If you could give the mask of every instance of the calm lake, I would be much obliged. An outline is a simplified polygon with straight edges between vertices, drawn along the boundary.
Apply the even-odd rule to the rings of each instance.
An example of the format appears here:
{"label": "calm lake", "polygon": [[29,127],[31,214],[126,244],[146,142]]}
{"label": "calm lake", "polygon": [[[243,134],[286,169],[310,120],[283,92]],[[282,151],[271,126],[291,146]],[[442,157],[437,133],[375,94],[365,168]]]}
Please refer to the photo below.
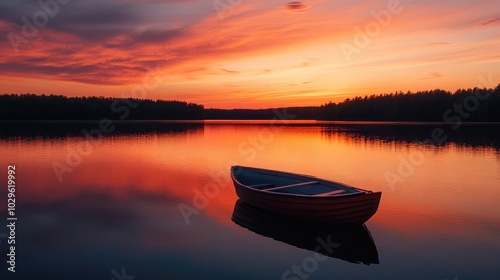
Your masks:
{"label": "calm lake", "polygon": [[[284,279],[500,279],[500,124],[464,125],[455,128],[445,124],[392,124],[297,121],[206,121],[202,122],[139,122],[115,123],[103,129],[96,123],[0,123],[1,214],[0,241],[1,279]],[[363,227],[321,227],[277,216],[239,202],[229,176],[229,167],[235,164],[307,174],[383,193],[379,210]],[[9,165],[15,165],[16,202],[15,257],[15,274],[7,270],[9,253],[7,219],[7,171]],[[331,253],[326,257],[312,251],[319,246]],[[443,140],[436,144],[423,142],[433,142],[433,135]]]}

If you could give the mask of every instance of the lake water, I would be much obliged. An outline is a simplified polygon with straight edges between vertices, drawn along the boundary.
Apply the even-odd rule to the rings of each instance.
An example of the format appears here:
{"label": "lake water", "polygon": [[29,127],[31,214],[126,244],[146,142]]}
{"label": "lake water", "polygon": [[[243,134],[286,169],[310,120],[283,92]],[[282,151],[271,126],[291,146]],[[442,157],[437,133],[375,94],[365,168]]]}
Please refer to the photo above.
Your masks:
{"label": "lake water", "polygon": [[[464,125],[455,130],[448,125],[348,123],[285,121],[209,121],[204,122],[145,122],[117,123],[103,130],[97,123],[0,123],[1,214],[0,241],[1,279],[133,279],[254,279],[500,279],[500,125]],[[277,217],[239,202],[229,177],[229,167],[236,164],[308,174],[383,193],[378,212],[362,227],[318,227],[296,220]],[[8,272],[7,215],[7,165],[16,165],[16,273]],[[440,145],[423,144],[423,139],[432,138],[434,129],[442,129]],[[311,250],[327,242],[333,252],[327,257],[316,254]],[[84,136],[84,130],[97,137],[91,139]]]}

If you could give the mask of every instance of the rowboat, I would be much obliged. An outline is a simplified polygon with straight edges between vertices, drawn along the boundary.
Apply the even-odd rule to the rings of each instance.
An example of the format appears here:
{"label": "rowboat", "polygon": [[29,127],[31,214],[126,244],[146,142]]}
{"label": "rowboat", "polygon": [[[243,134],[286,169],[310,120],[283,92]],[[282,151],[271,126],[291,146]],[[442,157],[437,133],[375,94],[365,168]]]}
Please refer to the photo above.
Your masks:
{"label": "rowboat", "polygon": [[231,166],[231,175],[238,197],[243,201],[251,205],[287,215],[296,218],[327,223],[334,223],[338,224],[349,223],[362,224],[372,217],[377,212],[382,192],[375,192],[354,187],[348,185],[311,176],[272,170],[240,166]]}
{"label": "rowboat", "polygon": [[325,256],[346,261],[352,263],[370,265],[371,264],[379,264],[378,252],[374,241],[366,225],[354,224],[331,224],[300,220],[292,217],[253,206],[246,203],[239,199],[235,205],[232,217],[232,221],[238,225],[255,233],[298,248],[315,252]]}

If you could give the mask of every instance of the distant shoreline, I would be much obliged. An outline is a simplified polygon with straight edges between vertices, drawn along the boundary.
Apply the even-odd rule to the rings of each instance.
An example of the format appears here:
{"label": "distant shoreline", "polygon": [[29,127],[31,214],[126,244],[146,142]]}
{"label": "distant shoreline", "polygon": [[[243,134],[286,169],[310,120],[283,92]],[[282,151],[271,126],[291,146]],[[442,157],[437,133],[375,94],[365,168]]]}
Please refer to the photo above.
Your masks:
{"label": "distant shoreline", "polygon": [[[415,125],[430,126],[437,125],[452,126],[457,123],[451,122],[432,122],[410,121],[353,121],[317,120],[299,119],[297,120],[288,120],[287,123],[280,123],[280,125]],[[110,120],[114,123],[125,124],[159,124],[163,123],[168,124],[225,124],[246,125],[250,124],[261,125],[269,125],[270,120],[257,120],[235,119],[230,120],[226,119],[215,120],[209,119],[203,120]],[[28,124],[32,123],[49,124],[96,124],[100,122],[100,120],[0,120],[0,124]],[[500,125],[500,122],[462,122],[461,125]]]}
{"label": "distant shoreline", "polygon": [[0,121],[5,120],[84,121],[108,120],[119,121],[153,121],[176,120],[180,121],[199,120],[254,120],[298,120],[350,122],[374,122],[383,123],[392,122],[415,123],[451,123],[457,125],[464,123],[493,123],[500,122],[500,84],[493,88],[458,89],[454,93],[437,89],[428,91],[410,92],[405,93],[401,92],[352,98],[339,103],[329,103],[319,106],[271,108],[267,109],[206,109],[203,105],[174,100],[170,101],[126,98],[82,97],[68,97],[60,95],[10,94],[0,95]]}

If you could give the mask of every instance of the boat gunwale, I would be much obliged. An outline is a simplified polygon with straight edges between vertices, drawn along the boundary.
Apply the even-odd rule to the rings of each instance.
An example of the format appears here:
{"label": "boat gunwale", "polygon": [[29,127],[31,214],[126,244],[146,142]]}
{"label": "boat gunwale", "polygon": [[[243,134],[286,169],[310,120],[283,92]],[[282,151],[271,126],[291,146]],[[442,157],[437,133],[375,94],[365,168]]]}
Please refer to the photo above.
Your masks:
{"label": "boat gunwale", "polygon": [[[249,167],[236,165],[231,167],[231,174],[232,180],[240,186],[245,187],[246,189],[266,194],[286,196],[297,197],[302,197],[311,199],[316,200],[322,200],[327,199],[348,197],[361,195],[380,193],[351,186],[346,184],[324,179],[318,178],[314,176],[302,174],[298,174],[280,171],[274,170]],[[283,176],[286,177],[305,178],[312,179],[319,182],[323,182],[336,184],[344,187],[351,188],[359,192],[348,193],[329,196],[318,196],[302,194],[289,193],[268,191],[254,188],[240,182],[237,178],[234,171],[238,168],[260,171],[265,174],[274,175],[271,173],[278,173],[284,175],[292,175],[290,176]]]}

